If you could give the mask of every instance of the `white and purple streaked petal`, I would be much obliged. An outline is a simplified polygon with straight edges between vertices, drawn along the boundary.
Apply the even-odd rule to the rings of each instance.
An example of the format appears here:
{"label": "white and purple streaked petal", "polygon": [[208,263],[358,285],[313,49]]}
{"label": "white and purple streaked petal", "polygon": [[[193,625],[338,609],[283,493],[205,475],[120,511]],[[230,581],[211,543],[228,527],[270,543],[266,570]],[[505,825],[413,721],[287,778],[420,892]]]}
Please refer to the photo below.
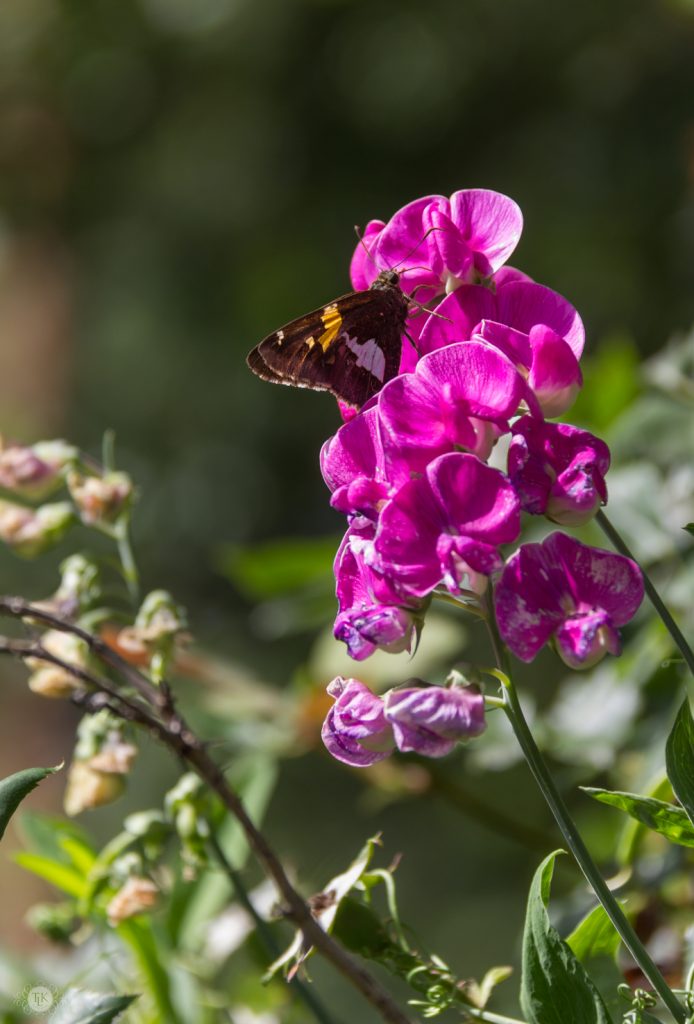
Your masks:
{"label": "white and purple streaked petal", "polygon": [[556,563],[561,564],[571,581],[571,591],[578,608],[589,609],[604,609],[615,626],[624,625],[634,616],[643,599],[644,592],[643,577],[639,566],[632,560],[621,555],[598,548],[590,547],[563,533],[554,532],[542,544]]}
{"label": "white and purple streaked petal", "polygon": [[506,564],[494,591],[494,600],[499,631],[505,643],[519,659],[528,662],[533,660],[565,618],[564,602],[571,596],[562,567],[553,565],[542,544],[523,544]]}
{"label": "white and purple streaked petal", "polygon": [[356,767],[366,767],[389,755],[393,748],[392,729],[385,718],[383,701],[358,680],[338,677],[327,688],[329,695],[335,698],[335,704],[328,714],[322,729],[322,739],[330,753],[339,760]]}
{"label": "white and purple streaked petal", "polygon": [[621,652],[621,643],[619,635],[608,614],[601,609],[576,614],[566,619],[558,628],[554,637],[555,648],[562,659],[571,669],[589,669],[599,662],[607,652],[617,657]]}
{"label": "white and purple streaked petal", "polygon": [[464,589],[482,595],[488,587],[488,577],[502,567],[503,562],[496,547],[490,544],[467,537],[456,537],[443,533],[438,540],[436,550],[442,572],[442,581],[451,593],[458,594]]}
{"label": "white and purple streaked petal", "polygon": [[485,729],[484,700],[480,693],[472,688],[411,687],[392,691],[385,697],[385,714],[393,729],[396,744],[402,752],[413,751],[428,757],[441,757],[450,752],[456,743],[479,735]]}

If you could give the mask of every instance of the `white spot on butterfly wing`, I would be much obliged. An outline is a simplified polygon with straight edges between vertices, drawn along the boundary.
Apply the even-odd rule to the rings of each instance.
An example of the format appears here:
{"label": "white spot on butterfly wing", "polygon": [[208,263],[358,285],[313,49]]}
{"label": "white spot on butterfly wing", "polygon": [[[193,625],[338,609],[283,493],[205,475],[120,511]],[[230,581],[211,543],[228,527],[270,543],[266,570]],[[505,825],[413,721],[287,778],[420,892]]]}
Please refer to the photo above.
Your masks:
{"label": "white spot on butterfly wing", "polygon": [[356,357],[356,366],[365,369],[380,381],[384,382],[385,372],[385,357],[381,348],[374,338],[362,343],[355,338],[350,337],[348,333],[344,332],[340,340]]}

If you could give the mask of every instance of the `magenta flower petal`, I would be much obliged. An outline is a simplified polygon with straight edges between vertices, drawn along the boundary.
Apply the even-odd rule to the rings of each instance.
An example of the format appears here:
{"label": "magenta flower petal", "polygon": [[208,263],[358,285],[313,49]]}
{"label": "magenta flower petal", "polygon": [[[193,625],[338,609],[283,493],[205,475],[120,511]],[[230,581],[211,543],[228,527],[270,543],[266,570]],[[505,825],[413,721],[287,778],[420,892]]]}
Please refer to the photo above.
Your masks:
{"label": "magenta flower petal", "polygon": [[436,316],[430,315],[424,325],[418,342],[421,353],[426,354],[453,343],[470,340],[481,322],[486,319],[497,320],[497,298],[491,290],[481,285],[463,285],[446,297],[435,307]]}
{"label": "magenta flower petal", "polygon": [[487,276],[494,273],[504,264],[516,247],[522,233],[523,221],[521,210],[513,200],[498,192],[482,189],[470,189],[456,192],[450,198],[450,219],[457,225],[469,248],[475,255],[475,267],[480,274]]}
{"label": "magenta flower petal", "polygon": [[589,520],[608,498],[604,477],[610,465],[610,453],[606,444],[590,433],[568,424],[546,422],[527,416],[515,422],[512,428],[513,436],[508,455],[508,472],[524,510],[533,514],[543,515],[562,525],[579,525]]}
{"label": "magenta flower petal", "polygon": [[327,686],[328,693],[335,698],[335,704],[328,714],[321,733],[324,744],[333,757],[354,767],[369,766],[389,756],[393,749],[393,736],[391,727],[385,717],[383,700],[372,693],[364,684],[357,680],[338,677]]}
{"label": "magenta flower petal", "polygon": [[440,757],[449,753],[459,741],[466,740],[478,735],[485,729],[484,700],[481,694],[474,688],[447,687],[411,687],[390,691],[385,698],[385,716],[392,726],[397,748],[404,752],[412,751],[431,757]]}
{"label": "magenta flower petal", "polygon": [[350,276],[354,290],[367,290],[380,271],[389,267],[379,267],[374,259],[372,251],[374,243],[386,223],[379,220],[372,220],[367,224],[355,249],[350,266]]}
{"label": "magenta flower petal", "polygon": [[504,474],[487,466],[474,456],[461,453],[451,453],[436,458],[427,467],[425,475],[404,485],[382,509],[373,547],[379,568],[408,593],[423,597],[444,579],[451,590],[459,590],[467,573],[469,586],[482,587],[487,583],[479,577],[499,565],[490,550],[499,544],[515,540],[520,530],[519,502],[514,490]]}
{"label": "magenta flower petal", "polygon": [[560,415],[572,405],[582,385],[582,376],[577,358],[567,343],[548,327],[537,325],[531,329],[529,337],[532,354],[532,360],[528,381],[545,416],[552,417]]}
{"label": "magenta flower petal", "polygon": [[500,633],[508,646],[521,660],[531,661],[550,638],[554,637],[560,656],[573,667],[590,667],[605,653],[619,650],[616,629],[633,617],[643,598],[643,581],[639,567],[631,559],[582,544],[573,538],[557,531],[540,544],[524,544],[507,563],[495,591],[495,604]]}
{"label": "magenta flower petal", "polygon": [[529,334],[534,326],[541,325],[548,327],[565,340],[577,359],[581,356],[585,341],[585,331],[580,316],[572,305],[560,294],[545,286],[532,282],[509,282],[497,292],[497,315],[494,319],[511,326],[522,332]]}
{"label": "magenta flower petal", "polygon": [[385,576],[369,566],[364,556],[371,544],[374,532],[372,526],[358,530],[353,527],[348,530],[338,551],[334,564],[338,610],[334,628],[335,637],[346,644],[349,655],[356,660],[364,660],[378,648],[394,653],[410,649],[417,629],[423,622],[423,610],[420,602],[413,599],[404,600]]}
{"label": "magenta flower petal", "polygon": [[321,470],[325,481],[332,493],[331,506],[348,515],[359,514],[375,519],[379,505],[388,495],[390,488],[385,475],[383,451],[380,438],[377,408],[374,406],[360,413],[340,428],[334,436],[324,443],[320,456]]}
{"label": "magenta flower petal", "polygon": [[389,382],[381,392],[378,403],[381,436],[384,440],[384,458],[389,478],[401,479],[412,472],[422,472],[433,458],[448,451],[464,449],[484,458],[488,457],[498,435],[508,428],[508,421],[528,392],[527,385],[513,364],[499,352],[479,342],[468,342],[447,346],[420,359],[414,374],[401,376]]}

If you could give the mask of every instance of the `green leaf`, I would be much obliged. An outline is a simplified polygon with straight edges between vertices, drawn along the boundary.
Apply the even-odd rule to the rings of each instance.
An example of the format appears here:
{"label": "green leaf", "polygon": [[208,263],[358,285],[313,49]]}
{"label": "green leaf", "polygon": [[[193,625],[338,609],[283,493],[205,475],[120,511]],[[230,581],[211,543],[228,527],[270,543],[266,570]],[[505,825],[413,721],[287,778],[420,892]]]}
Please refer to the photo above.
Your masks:
{"label": "green leaf", "polygon": [[670,842],[687,847],[694,847],[694,826],[683,809],[672,804],[656,799],[626,792],[604,790],[599,788],[580,787],[589,795],[601,802],[624,811],[632,817],[653,831],[663,836]]}
{"label": "green leaf", "polygon": [[46,768],[31,768],[16,773],[0,781],[0,840],[2,838],[10,819],[23,799],[45,778],[59,770],[62,765],[56,767]]}
{"label": "green leaf", "polygon": [[623,1012],[623,1006],[618,993],[618,987],[623,981],[623,975],[617,964],[616,959],[621,940],[615,928],[602,906],[598,905],[583,918],[566,940],[567,944],[586,970],[600,993],[609,1011],[617,1017]]}
{"label": "green leaf", "polygon": [[327,585],[332,586],[332,566],[339,543],[339,538],[330,537],[313,539],[281,539],[249,547],[243,547],[228,545],[222,548],[218,562],[221,571],[249,598],[259,600],[277,596],[310,584],[325,581]]}
{"label": "green leaf", "polygon": [[61,998],[57,1008],[50,1018],[52,1024],[110,1024],[116,1020],[124,1010],[128,1008],[138,996],[134,995],[119,996],[103,994],[82,989],[68,989]]}
{"label": "green leaf", "polygon": [[694,523],[688,523],[682,528],[693,536],[694,536]]}
{"label": "green leaf", "polygon": [[521,1006],[529,1024],[566,1024],[568,1007],[571,1011],[571,1024],[612,1024],[610,1016],[597,989],[572,951],[551,925],[546,911],[556,855],[563,851],[555,851],[546,858],[537,870],[530,889],[523,942],[521,990],[520,995]]}
{"label": "green leaf", "polygon": [[685,698],[666,744],[666,769],[675,794],[682,805],[690,821],[694,824],[694,724],[688,699]]}
{"label": "green leaf", "polygon": [[25,852],[21,852],[14,857],[15,862],[32,873],[42,878],[62,891],[77,898],[82,898],[87,891],[88,885],[86,877],[80,872],[64,864],[39,855]]}
{"label": "green leaf", "polygon": [[19,831],[25,845],[33,852],[52,859],[66,863],[71,863],[71,856],[63,846],[65,839],[72,840],[83,848],[85,855],[95,856],[95,851],[84,828],[73,821],[56,816],[23,810],[18,822]]}

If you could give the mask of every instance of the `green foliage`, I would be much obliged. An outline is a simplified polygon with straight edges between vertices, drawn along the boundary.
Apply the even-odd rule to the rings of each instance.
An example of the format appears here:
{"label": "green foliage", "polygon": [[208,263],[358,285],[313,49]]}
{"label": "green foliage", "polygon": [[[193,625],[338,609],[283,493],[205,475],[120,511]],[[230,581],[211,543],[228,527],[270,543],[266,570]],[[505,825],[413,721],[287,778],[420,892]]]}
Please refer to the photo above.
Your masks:
{"label": "green foliage", "polygon": [[694,724],[688,699],[684,700],[666,744],[666,769],[675,794],[685,810],[690,822],[694,824]]}
{"label": "green foliage", "polygon": [[617,954],[621,943],[621,939],[602,906],[598,905],[581,920],[565,941],[586,971],[600,993],[609,1012],[616,1018],[621,1011],[618,988],[624,977],[617,964]]}
{"label": "green foliage", "polygon": [[534,876],[529,895],[523,943],[523,961],[520,999],[522,1008],[529,1024],[566,1024],[566,1011],[570,1006],[572,1024],[611,1024],[611,1018],[596,987],[567,943],[563,941],[551,924],[547,912],[551,882],[557,851],[549,855],[542,863]]}
{"label": "green foliage", "polygon": [[37,785],[47,777],[59,770],[62,766],[48,768],[34,768],[22,770],[0,781],[0,839],[2,839],[9,822],[19,805]]}
{"label": "green foliage", "polygon": [[83,989],[68,989],[61,998],[57,1008],[50,1018],[52,1024],[111,1024],[116,1021],[125,1010],[138,998],[134,995],[121,996],[104,994]]}
{"label": "green foliage", "polygon": [[675,844],[687,847],[694,847],[694,826],[685,812],[681,808],[657,799],[624,792],[582,786],[583,791],[602,803],[621,809],[638,821]]}

